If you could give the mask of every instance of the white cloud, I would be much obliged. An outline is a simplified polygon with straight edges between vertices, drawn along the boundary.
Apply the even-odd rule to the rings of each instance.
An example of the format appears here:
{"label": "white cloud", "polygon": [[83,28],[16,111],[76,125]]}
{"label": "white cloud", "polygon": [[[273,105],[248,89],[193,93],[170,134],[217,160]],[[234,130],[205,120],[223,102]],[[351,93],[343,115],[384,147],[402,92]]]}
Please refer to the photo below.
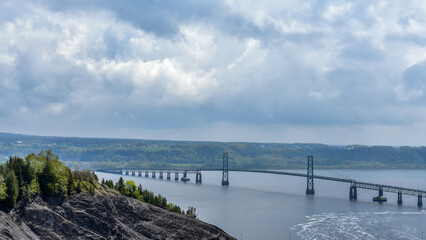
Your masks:
{"label": "white cloud", "polygon": [[[83,78],[99,87],[86,95],[92,99],[99,95],[105,94],[102,84],[106,81],[114,85],[129,85],[131,92],[129,96],[136,104],[169,104],[173,105],[188,104],[198,104],[207,100],[218,84],[214,77],[214,69],[203,69],[197,68],[197,64],[180,64],[178,59],[186,59],[195,63],[212,55],[209,51],[214,51],[213,36],[199,27],[181,26],[181,36],[174,39],[159,39],[127,24],[116,20],[113,14],[104,11],[67,13],[55,13],[39,7],[32,6],[30,12],[25,17],[6,23],[7,33],[1,40],[14,43],[5,54],[0,55],[0,59],[12,64],[14,59],[8,53],[25,55],[37,54],[39,64],[53,64],[59,56],[65,60],[64,64],[79,67],[86,71]],[[72,81],[73,88],[69,90],[71,95],[83,97],[73,92],[87,91],[87,83],[70,79],[65,79],[61,81]],[[34,86],[41,89],[49,85],[46,78]],[[48,108],[50,113],[59,113],[61,108],[57,105]],[[109,40],[118,41],[124,45],[114,46],[108,46]],[[118,51],[110,56],[109,51]],[[53,79],[49,81],[59,81],[59,79]],[[177,50],[168,51],[173,48]]]}
{"label": "white cloud", "polygon": [[236,66],[241,65],[243,65],[248,68],[255,67],[263,62],[266,54],[265,51],[262,51],[260,41],[255,39],[248,39],[246,42],[246,46],[245,50],[242,55],[235,60],[235,61],[228,65],[228,70],[233,70]]}
{"label": "white cloud", "polygon": [[302,2],[298,1],[279,1],[273,0],[263,1],[241,0],[227,0],[226,3],[232,12],[239,14],[244,18],[260,28],[266,28],[271,26],[283,33],[306,33],[312,31],[311,25],[306,23],[300,18],[305,14],[309,14],[311,10],[311,2],[309,1]]}
{"label": "white cloud", "polygon": [[397,85],[393,90],[397,97],[399,101],[411,101],[416,100],[421,97],[423,96],[423,91],[420,89],[408,89],[403,85]]}
{"label": "white cloud", "polygon": [[[50,105],[45,108],[45,113],[56,115],[60,114],[63,110],[64,108],[64,104],[62,103],[51,103],[53,104],[48,104]],[[24,111],[22,112],[26,112],[25,108],[23,108]]]}
{"label": "white cloud", "polygon": [[0,53],[0,64],[2,64],[12,66],[15,64],[15,58],[13,56],[6,54],[4,54]]}
{"label": "white cloud", "polygon": [[202,61],[206,59],[210,59],[214,54],[217,48],[214,39],[214,34],[213,30],[207,30],[208,27],[204,26],[184,25],[180,27],[180,33],[185,40],[182,44],[184,49],[194,57],[196,61]]}
{"label": "white cloud", "polygon": [[334,22],[336,19],[337,18],[341,17],[348,13],[351,9],[353,5],[352,3],[340,3],[342,4],[334,5],[329,5],[325,12],[324,13],[324,18],[331,22]]}

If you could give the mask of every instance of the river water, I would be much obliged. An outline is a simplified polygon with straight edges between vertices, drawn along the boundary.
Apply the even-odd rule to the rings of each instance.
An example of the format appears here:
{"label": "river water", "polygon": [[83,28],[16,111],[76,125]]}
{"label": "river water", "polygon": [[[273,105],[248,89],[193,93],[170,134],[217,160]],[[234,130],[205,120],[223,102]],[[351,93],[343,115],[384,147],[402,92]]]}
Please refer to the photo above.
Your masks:
{"label": "river water", "polygon": [[[170,180],[162,179],[155,179],[142,177],[128,176],[123,176],[125,180],[132,180],[155,193],[165,196],[167,200],[186,209],[190,206],[196,207],[199,219],[217,226],[238,239],[402,239],[426,239],[426,199],[423,199],[424,208],[417,208],[417,197],[403,195],[403,206],[396,205],[397,195],[390,193],[383,194],[388,198],[388,203],[380,203],[372,202],[372,197],[377,196],[379,192],[367,190],[358,189],[358,201],[349,201],[349,184],[314,179],[315,196],[305,196],[306,178],[280,175],[254,173],[230,172],[229,177],[230,186],[225,187],[221,186],[221,172],[202,172],[202,184],[195,184],[195,175],[190,175],[191,181],[186,183],[179,181]],[[355,179],[359,181],[392,185],[426,190],[426,170],[315,170],[315,175],[320,175]],[[97,172],[98,177],[117,181],[121,175],[101,173]]]}

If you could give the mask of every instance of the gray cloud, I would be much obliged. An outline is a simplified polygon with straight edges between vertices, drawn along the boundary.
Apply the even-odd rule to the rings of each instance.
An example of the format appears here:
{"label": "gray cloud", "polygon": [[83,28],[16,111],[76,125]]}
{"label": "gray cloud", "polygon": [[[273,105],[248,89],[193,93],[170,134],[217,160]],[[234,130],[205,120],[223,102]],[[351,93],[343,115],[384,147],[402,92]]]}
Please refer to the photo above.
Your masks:
{"label": "gray cloud", "polygon": [[[240,140],[293,141],[289,138],[275,137],[269,129],[275,126],[298,141],[297,132],[306,137],[306,141],[314,141],[336,143],[338,138],[321,137],[321,132],[343,132],[352,134],[359,141],[367,139],[365,131],[361,137],[355,129],[370,129],[377,125],[377,143],[383,143],[385,128],[399,134],[416,126],[424,126],[426,115],[423,109],[426,48],[426,28],[422,23],[426,6],[414,1],[390,5],[384,2],[373,2],[291,1],[182,1],[178,2],[146,1],[123,2],[109,1],[66,1],[60,3],[48,0],[37,3],[26,1],[5,1],[0,6],[0,43],[0,130],[55,135],[124,136],[155,138],[167,137],[191,139],[217,138],[220,131],[235,132],[249,131]],[[196,131],[205,135],[196,137]],[[238,140],[230,137],[222,140]]]}

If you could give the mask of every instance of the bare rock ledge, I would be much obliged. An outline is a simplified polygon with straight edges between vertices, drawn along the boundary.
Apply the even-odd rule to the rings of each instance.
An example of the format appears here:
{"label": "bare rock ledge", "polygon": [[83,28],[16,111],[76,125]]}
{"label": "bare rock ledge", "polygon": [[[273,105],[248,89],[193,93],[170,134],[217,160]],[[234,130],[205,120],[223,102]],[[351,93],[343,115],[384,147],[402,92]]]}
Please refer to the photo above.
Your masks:
{"label": "bare rock ledge", "polygon": [[104,188],[93,196],[86,193],[76,194],[64,199],[55,197],[37,197],[34,201],[27,203],[18,203],[10,212],[0,211],[0,240],[11,239],[17,240],[36,239],[48,240],[53,239],[168,239],[235,239],[216,226],[179,214],[170,212],[160,208],[118,194],[112,190]]}

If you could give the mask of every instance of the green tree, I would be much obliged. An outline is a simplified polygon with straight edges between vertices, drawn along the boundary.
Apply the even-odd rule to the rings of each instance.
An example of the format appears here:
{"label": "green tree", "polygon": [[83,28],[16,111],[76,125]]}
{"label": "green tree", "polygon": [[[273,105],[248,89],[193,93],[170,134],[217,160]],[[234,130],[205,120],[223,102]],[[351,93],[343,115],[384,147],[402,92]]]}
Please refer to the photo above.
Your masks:
{"label": "green tree", "polygon": [[42,171],[41,175],[39,179],[41,190],[42,192],[48,196],[52,196],[56,194],[57,192],[55,186],[55,182],[57,181],[56,176],[55,170],[54,163],[52,159],[46,159],[46,163]]}
{"label": "green tree", "polygon": [[82,186],[81,181],[78,181],[77,185],[76,190],[77,193],[81,193],[82,191]]}
{"label": "green tree", "polygon": [[66,197],[69,191],[72,190],[72,182],[70,186],[69,183],[72,174],[67,166],[63,162],[59,161],[58,157],[49,151],[41,151],[38,157],[45,160],[45,164],[39,177],[39,180],[41,191],[48,196],[61,196]]}
{"label": "green tree", "polygon": [[34,153],[32,153],[26,156],[25,160],[30,163],[33,168],[36,175],[40,175],[46,163],[46,160],[43,156],[42,158],[42,152],[37,155]]}
{"label": "green tree", "polygon": [[18,185],[20,189],[23,185],[24,187],[24,177],[25,163],[23,159],[19,157],[15,156],[11,157],[10,156],[8,163],[7,161],[7,166],[10,170],[14,171],[15,176],[18,181]]}
{"label": "green tree", "polygon": [[195,218],[197,217],[196,208],[192,206],[190,206],[186,212],[186,215],[190,217]]}
{"label": "green tree", "polygon": [[93,184],[90,184],[89,189],[89,193],[90,191],[91,195],[95,195],[95,188]]}
{"label": "green tree", "polygon": [[131,180],[127,180],[125,184],[126,186],[126,190],[125,190],[127,194],[127,196],[135,197],[133,195],[137,188],[137,187],[134,181]]}
{"label": "green tree", "polygon": [[126,192],[126,187],[124,181],[124,180],[121,176],[119,180],[116,184],[115,188],[119,193],[123,195],[127,195]]}
{"label": "green tree", "polygon": [[4,201],[7,197],[7,190],[6,183],[3,181],[1,181],[0,184],[0,201]]}
{"label": "green tree", "polygon": [[26,185],[21,188],[21,198],[27,200],[32,200],[34,196],[38,195],[40,193],[40,189],[39,184],[36,178]]}
{"label": "green tree", "polygon": [[74,177],[70,169],[68,168],[67,167],[68,181],[68,194],[72,194],[74,193],[76,189],[76,185],[75,182]]}
{"label": "green tree", "polygon": [[114,184],[112,180],[107,180],[106,179],[105,184],[108,188],[114,189]]}
{"label": "green tree", "polygon": [[18,181],[15,175],[14,171],[10,170],[6,175],[5,183],[6,185],[6,192],[7,196],[5,200],[6,204],[10,207],[13,207],[16,202],[19,193],[18,182]]}
{"label": "green tree", "polygon": [[23,176],[24,184],[31,184],[31,181],[32,183],[35,178],[36,180],[36,174],[35,169],[32,165],[32,162],[28,159],[25,160],[25,165],[23,171]]}

